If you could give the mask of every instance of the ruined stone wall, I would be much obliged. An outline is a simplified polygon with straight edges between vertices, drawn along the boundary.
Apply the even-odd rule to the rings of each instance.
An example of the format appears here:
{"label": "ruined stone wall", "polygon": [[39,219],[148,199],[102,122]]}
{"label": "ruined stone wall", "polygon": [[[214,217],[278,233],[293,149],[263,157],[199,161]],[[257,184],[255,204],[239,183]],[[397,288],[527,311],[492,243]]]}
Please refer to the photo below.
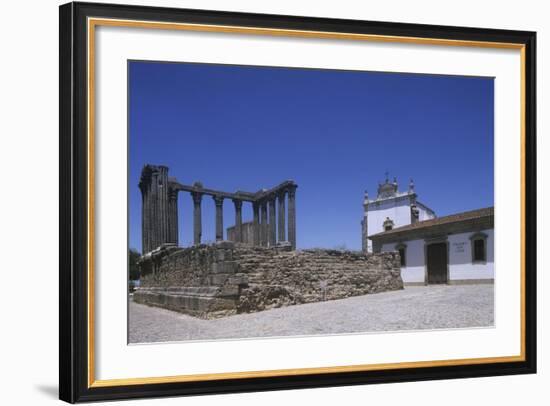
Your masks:
{"label": "ruined stone wall", "polygon": [[366,254],[358,252],[319,249],[287,252],[275,249],[256,247],[247,247],[236,250],[234,258],[239,265],[238,274],[247,280],[247,287],[241,291],[238,307],[239,312],[251,312],[289,305],[338,299],[392,290],[403,289],[401,278],[398,253]]}
{"label": "ruined stone wall", "polygon": [[218,242],[211,245],[202,244],[188,248],[183,248],[159,250],[149,257],[143,259],[139,267],[153,270],[141,278],[140,288],[135,292],[133,298],[136,302],[170,309],[203,318],[214,318],[237,313],[237,307],[240,291],[246,283],[235,276],[236,264],[232,259],[235,246],[230,242]]}
{"label": "ruined stone wall", "polygon": [[219,263],[227,262],[231,257],[233,249],[233,244],[218,243],[214,245],[208,245],[204,244],[185,248],[180,248],[164,252],[161,251],[152,259],[159,264],[154,271],[141,279],[141,286],[148,287],[172,287],[181,286],[192,287],[218,285],[219,281],[213,279],[215,264]]}
{"label": "ruined stone wall", "polygon": [[161,251],[149,260],[156,263],[154,272],[142,277],[140,289],[134,294],[134,301],[172,309],[204,318],[210,318],[246,312],[254,312],[283,306],[337,299],[392,290],[402,289],[403,285],[400,273],[398,253],[387,253],[367,254],[360,252],[329,250],[312,250],[292,251],[290,246],[267,248],[227,242],[219,242],[212,245],[201,245],[189,248]]}

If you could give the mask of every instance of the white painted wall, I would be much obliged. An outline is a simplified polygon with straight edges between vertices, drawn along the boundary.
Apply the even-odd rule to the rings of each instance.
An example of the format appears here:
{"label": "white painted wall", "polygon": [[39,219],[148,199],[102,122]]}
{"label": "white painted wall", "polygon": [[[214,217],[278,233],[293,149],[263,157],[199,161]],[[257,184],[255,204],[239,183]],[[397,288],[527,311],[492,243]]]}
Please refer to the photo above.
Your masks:
{"label": "white painted wall", "polygon": [[[391,198],[376,202],[371,202],[368,207],[367,212],[368,235],[376,234],[384,231],[383,224],[387,217],[394,221],[394,227],[398,227],[407,225],[411,223],[410,205],[411,203],[409,197],[401,197],[396,199]],[[368,241],[369,252],[372,252],[372,240]]]}
{"label": "white painted wall", "polygon": [[[374,200],[369,203],[367,210],[364,214],[367,220],[368,228],[368,235],[376,234],[384,231],[383,224],[387,217],[393,220],[395,228],[411,224],[411,215],[410,208],[412,203],[411,197],[404,193],[399,196],[378,201]],[[434,213],[421,203],[417,202],[417,206],[419,211],[419,221],[425,221],[436,217]],[[368,243],[368,250],[372,253],[372,242],[369,238]]]}
{"label": "white painted wall", "polygon": [[[424,243],[424,240],[411,240],[403,242],[407,245],[406,252],[406,266],[401,268],[401,275],[404,283],[424,283],[425,277]],[[396,243],[382,245],[382,252],[387,252],[396,251]]]}
{"label": "white painted wall", "polygon": [[419,221],[423,221],[435,218],[435,213],[427,209],[424,205],[417,202],[417,207],[419,211]]}
{"label": "white painted wall", "polygon": [[[487,263],[472,263],[472,254],[470,237],[476,232],[470,232],[450,235],[448,236],[449,250],[449,281],[460,281],[480,279],[494,279],[494,229],[482,230],[487,236]],[[401,268],[401,275],[404,283],[413,283],[424,282],[425,278],[425,254],[424,249],[425,243],[423,239],[421,240],[407,240],[402,242],[407,246],[406,251],[406,266]],[[397,251],[396,247],[398,243],[383,244],[381,251],[385,252]]]}
{"label": "white painted wall", "polygon": [[481,231],[488,235],[487,240],[487,261],[485,264],[479,263],[472,264],[472,254],[470,237],[476,233],[465,233],[448,236],[449,244],[449,280],[489,279],[494,279],[494,230],[490,229]]}

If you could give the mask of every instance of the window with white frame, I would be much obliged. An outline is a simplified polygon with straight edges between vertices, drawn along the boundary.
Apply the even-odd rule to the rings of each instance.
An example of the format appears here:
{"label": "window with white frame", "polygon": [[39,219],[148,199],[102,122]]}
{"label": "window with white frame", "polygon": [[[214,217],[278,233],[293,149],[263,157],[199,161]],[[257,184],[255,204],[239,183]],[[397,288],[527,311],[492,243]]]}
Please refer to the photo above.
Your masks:
{"label": "window with white frame", "polygon": [[471,243],[472,263],[483,263],[487,262],[487,240],[488,236],[484,233],[475,233],[470,237]]}
{"label": "window with white frame", "polygon": [[399,252],[400,256],[400,266],[402,267],[406,267],[406,245],[402,243],[396,245],[395,249]]}

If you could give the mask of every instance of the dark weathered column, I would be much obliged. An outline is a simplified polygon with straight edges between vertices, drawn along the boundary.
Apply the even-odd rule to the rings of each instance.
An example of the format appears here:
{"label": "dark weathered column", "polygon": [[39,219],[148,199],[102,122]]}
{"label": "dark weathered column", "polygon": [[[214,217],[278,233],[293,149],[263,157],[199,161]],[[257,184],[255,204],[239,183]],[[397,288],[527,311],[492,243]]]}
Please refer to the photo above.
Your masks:
{"label": "dark weathered column", "polygon": [[149,223],[150,219],[150,197],[151,177],[151,173],[149,168],[146,164],[143,168],[141,173],[139,185],[138,185],[142,195],[142,254],[147,254],[150,250],[150,227]]}
{"label": "dark weathered column", "polygon": [[275,246],[276,244],[276,204],[275,197],[274,197],[269,200],[269,245],[271,246]]}
{"label": "dark weathered column", "polygon": [[171,236],[168,219],[169,215],[168,172],[168,168],[164,166],[145,165],[142,170],[139,186],[142,193],[142,252],[145,254],[157,248],[161,245],[171,240]]}
{"label": "dark weathered column", "polygon": [[213,196],[214,202],[215,202],[216,212],[216,241],[220,241],[223,240],[223,202],[224,198],[221,196]]}
{"label": "dark weathered column", "polygon": [[159,213],[158,196],[158,181],[156,171],[152,171],[151,177],[150,198],[150,218],[149,222],[150,226],[150,252],[159,246],[157,244],[159,239],[159,223],[160,219],[158,213]]}
{"label": "dark weathered column", "polygon": [[157,223],[157,240],[154,249],[169,241],[169,227],[168,216],[169,208],[168,167],[160,165],[162,166],[158,166],[157,183],[158,220]]}
{"label": "dark weathered column", "polygon": [[257,202],[253,202],[253,245],[258,246],[256,245],[260,245],[260,233],[259,212],[259,203]]}
{"label": "dark weathered column", "polygon": [[278,241],[281,242],[286,241],[285,224],[285,209],[286,211],[285,204],[285,191],[279,192],[278,199]]}
{"label": "dark weathered column", "polygon": [[178,191],[170,187],[169,194],[169,214],[168,218],[169,228],[169,242],[178,245],[178,240],[179,235],[178,226]]}
{"label": "dark weathered column", "polygon": [[238,242],[242,242],[242,200],[237,199],[233,199],[233,200],[235,207],[235,241]]}
{"label": "dark weathered column", "polygon": [[198,192],[191,192],[192,198],[193,198],[194,208],[194,244],[197,245],[201,243],[202,229],[202,216],[201,209],[202,193]]}
{"label": "dark weathered column", "polygon": [[293,185],[288,188],[288,239],[291,244],[292,249],[296,249],[296,218],[295,199],[296,185]]}
{"label": "dark weathered column", "polygon": [[261,220],[260,233],[260,237],[261,245],[263,246],[267,246],[267,217],[267,203],[266,201],[262,201],[260,206],[261,210]]}
{"label": "dark weathered column", "polygon": [[[148,225],[149,217],[148,213],[149,207],[148,191],[144,183],[143,184],[141,180],[139,185],[142,195],[142,254],[149,252],[149,223]],[[143,174],[142,177],[143,180]]]}

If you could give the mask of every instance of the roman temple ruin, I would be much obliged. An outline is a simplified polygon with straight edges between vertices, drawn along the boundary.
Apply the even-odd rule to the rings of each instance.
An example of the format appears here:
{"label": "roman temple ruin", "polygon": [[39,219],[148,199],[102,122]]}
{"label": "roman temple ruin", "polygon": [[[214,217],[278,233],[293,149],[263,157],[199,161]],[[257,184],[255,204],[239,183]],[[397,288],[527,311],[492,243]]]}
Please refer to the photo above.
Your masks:
{"label": "roman temple ruin", "polygon": [[[216,242],[223,240],[223,205],[225,200],[231,200],[235,208],[235,224],[228,232],[229,240],[239,243],[243,242],[259,246],[272,246],[288,241],[293,249],[296,249],[296,225],[295,194],[297,186],[293,181],[288,180],[268,190],[264,189],[254,192],[237,191],[227,192],[204,188],[201,182],[196,182],[191,185],[180,184],[175,178],[168,177],[168,167],[162,166],[147,165],[143,168],[139,185],[142,195],[142,252],[146,254],[165,245],[178,245],[178,192],[188,192],[193,199],[193,240],[195,245],[201,244],[202,234],[202,199],[206,196],[212,197],[215,203]],[[242,203],[251,203],[253,210],[253,221],[243,225],[242,216]],[[288,195],[288,219],[286,222],[286,197]],[[288,240],[286,231],[288,227]]]}
{"label": "roman temple ruin", "polygon": [[[142,196],[142,255],[139,262],[141,276],[139,289],[132,295],[135,302],[169,309],[206,319],[226,316],[239,313],[259,311],[283,306],[337,299],[404,288],[400,271],[399,254],[395,252],[373,253],[318,249],[296,250],[296,183],[289,179],[274,187],[253,192],[240,191],[228,192],[206,188],[199,181],[187,186],[168,176],[168,166],[145,165],[142,170],[139,186]],[[179,221],[186,221],[178,211],[178,192],[188,192],[193,202],[193,244],[189,247],[179,247]],[[215,242],[208,244],[202,243],[202,201],[208,195],[215,202]],[[234,224],[227,228],[224,240],[223,204],[225,200],[231,200],[235,209]],[[252,220],[243,222],[242,204],[252,204]]]}

